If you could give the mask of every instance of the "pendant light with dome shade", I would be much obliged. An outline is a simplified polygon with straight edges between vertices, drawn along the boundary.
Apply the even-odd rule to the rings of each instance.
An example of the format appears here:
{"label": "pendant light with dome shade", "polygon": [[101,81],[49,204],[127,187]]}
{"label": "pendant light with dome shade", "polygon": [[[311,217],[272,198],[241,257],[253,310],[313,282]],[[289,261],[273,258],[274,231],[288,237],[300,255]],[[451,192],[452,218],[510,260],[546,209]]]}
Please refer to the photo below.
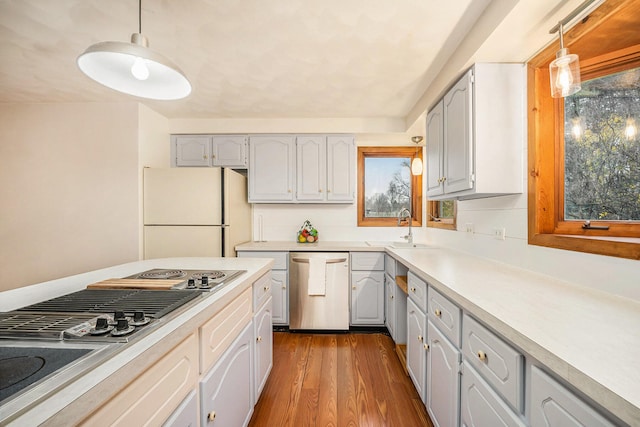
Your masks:
{"label": "pendant light with dome shade", "polygon": [[150,49],[147,38],[142,35],[141,14],[141,0],[139,0],[139,32],[132,34],[130,43],[113,41],[102,42],[89,46],[77,59],[78,66],[82,72],[95,81],[114,90],[142,98],[161,100],[175,100],[184,98],[191,93],[191,84],[177,65],[161,54]]}
{"label": "pendant light with dome shade", "polygon": [[[411,162],[411,172],[413,176],[417,176],[422,175],[423,171],[423,166],[422,159],[416,155]],[[419,146],[420,142],[423,140],[423,136],[415,136],[411,137],[412,142],[413,142]],[[416,154],[417,154],[417,148],[416,150]]]}

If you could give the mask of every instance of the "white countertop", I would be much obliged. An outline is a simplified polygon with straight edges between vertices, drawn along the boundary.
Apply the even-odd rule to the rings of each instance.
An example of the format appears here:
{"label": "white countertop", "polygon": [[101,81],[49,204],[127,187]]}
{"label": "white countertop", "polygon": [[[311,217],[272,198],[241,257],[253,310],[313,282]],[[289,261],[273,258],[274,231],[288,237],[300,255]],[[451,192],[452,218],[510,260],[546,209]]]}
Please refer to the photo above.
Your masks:
{"label": "white countertop", "polygon": [[283,241],[264,241],[262,242],[248,242],[235,246],[236,251],[289,251],[293,252],[300,251],[328,252],[337,251],[385,251],[385,245],[372,246],[364,242],[334,241],[326,242],[322,241],[311,243],[302,243]]}
{"label": "white countertop", "polygon": [[0,408],[0,425],[17,426],[32,426],[36,425],[63,426],[75,424],[102,402],[109,399],[112,392],[150,366],[163,355],[191,334],[207,319],[253,284],[253,282],[270,270],[274,260],[253,258],[167,258],[134,262],[0,293],[0,311],[6,311],[86,288],[88,284],[113,277],[123,277],[154,268],[242,270],[248,271],[217,292],[206,294],[197,302],[168,320],[162,318],[151,332],[125,345],[115,354],[72,381],[58,392],[35,403],[7,425],[2,420],[7,414],[3,412],[10,403]]}
{"label": "white countertop", "polygon": [[[529,358],[537,361],[602,406],[630,425],[640,425],[640,303],[515,267],[469,255],[462,252],[434,247],[423,249],[399,249],[371,246],[363,242],[325,242],[325,247],[314,250],[332,250],[335,246],[347,251],[384,250],[467,312],[480,320],[520,348]],[[261,242],[242,245],[238,250],[273,251],[301,250],[308,245],[283,242]]]}

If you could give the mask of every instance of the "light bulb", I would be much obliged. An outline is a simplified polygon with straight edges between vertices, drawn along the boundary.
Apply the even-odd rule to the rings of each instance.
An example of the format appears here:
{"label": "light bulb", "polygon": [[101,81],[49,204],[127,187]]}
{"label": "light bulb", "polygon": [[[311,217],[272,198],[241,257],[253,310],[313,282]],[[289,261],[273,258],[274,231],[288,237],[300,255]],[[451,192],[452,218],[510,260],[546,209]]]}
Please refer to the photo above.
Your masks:
{"label": "light bulb", "polygon": [[625,133],[625,135],[628,140],[632,140],[636,137],[637,133],[637,128],[635,124],[635,120],[632,118],[628,118],[626,122]]}
{"label": "light bulb", "polygon": [[421,159],[416,157],[412,160],[411,165],[411,171],[412,175],[417,176],[421,175],[423,171],[423,166],[422,161]]}
{"label": "light bulb", "polygon": [[558,70],[556,80],[556,87],[560,88],[563,96],[567,96],[570,88],[573,83],[573,79],[571,71],[567,63],[558,63]]}
{"label": "light bulb", "polygon": [[138,80],[146,80],[149,76],[149,70],[145,63],[143,59],[137,56],[131,68],[131,72],[134,77]]}
{"label": "light bulb", "polygon": [[581,138],[583,130],[582,129],[581,121],[579,117],[577,117],[572,119],[572,133],[575,139],[578,140]]}

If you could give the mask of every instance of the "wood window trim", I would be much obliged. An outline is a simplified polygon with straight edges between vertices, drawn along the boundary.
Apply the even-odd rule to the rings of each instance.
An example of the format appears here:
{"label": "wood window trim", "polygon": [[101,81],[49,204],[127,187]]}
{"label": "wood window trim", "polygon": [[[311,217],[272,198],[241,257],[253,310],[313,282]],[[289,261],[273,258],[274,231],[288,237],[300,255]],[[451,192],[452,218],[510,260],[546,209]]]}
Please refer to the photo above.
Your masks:
{"label": "wood window trim", "polygon": [[457,230],[457,225],[456,221],[457,215],[457,204],[458,203],[454,202],[454,213],[453,218],[446,218],[442,219],[438,218],[439,213],[439,205],[440,201],[435,201],[429,200],[427,204],[427,227],[443,229],[452,230]]}
{"label": "wood window trim", "polygon": [[[564,167],[564,144],[559,143],[563,135],[555,129],[564,126],[562,99],[551,99],[548,65],[554,58],[557,46],[553,45],[531,60],[528,65],[528,138],[529,142],[528,165],[528,236],[529,244],[576,251],[640,260],[640,224],[623,224],[610,221],[592,221],[593,225],[609,225],[610,231],[584,230],[581,221],[565,221],[563,217]],[[640,1],[627,2],[620,0],[609,0],[565,35],[565,44],[571,52],[579,54],[581,62],[581,73],[584,80],[617,71],[640,60],[640,37],[635,29],[640,25],[639,13]],[[611,37],[611,28],[622,28],[620,37]],[[623,29],[631,27],[631,32]]]}
{"label": "wood window trim", "polygon": [[[357,219],[359,227],[397,227],[397,218],[366,218],[364,206],[365,196],[364,182],[365,170],[364,164],[366,157],[407,157],[412,159],[415,157],[422,159],[422,150],[416,150],[416,147],[358,147],[358,165],[357,167],[358,181]],[[416,176],[411,175],[413,192],[412,209],[412,226],[422,226],[422,175]]]}

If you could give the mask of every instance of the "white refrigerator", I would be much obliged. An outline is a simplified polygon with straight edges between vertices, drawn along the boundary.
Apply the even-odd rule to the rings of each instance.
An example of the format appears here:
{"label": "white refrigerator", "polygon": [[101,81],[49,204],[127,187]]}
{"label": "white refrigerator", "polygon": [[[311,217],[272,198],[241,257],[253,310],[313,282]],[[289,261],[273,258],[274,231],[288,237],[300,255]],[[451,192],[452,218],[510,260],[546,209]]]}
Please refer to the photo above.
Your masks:
{"label": "white refrigerator", "polygon": [[248,202],[246,177],[232,169],[224,168],[145,168],[143,175],[144,258],[145,259],[194,256],[207,257],[236,256],[234,246],[251,240],[251,206]]}

